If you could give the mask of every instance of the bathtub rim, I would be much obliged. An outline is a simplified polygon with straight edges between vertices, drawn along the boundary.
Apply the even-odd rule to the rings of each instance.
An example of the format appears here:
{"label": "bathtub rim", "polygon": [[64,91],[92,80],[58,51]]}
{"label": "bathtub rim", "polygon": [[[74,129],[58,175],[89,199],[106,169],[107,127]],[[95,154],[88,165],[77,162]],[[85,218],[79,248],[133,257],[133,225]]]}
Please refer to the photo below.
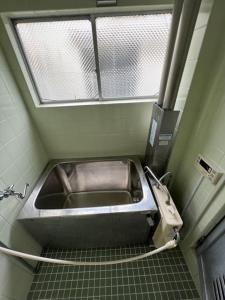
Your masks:
{"label": "bathtub rim", "polygon": [[[38,218],[49,218],[70,217],[75,216],[79,217],[91,215],[97,215],[117,213],[137,213],[149,214],[156,213],[158,210],[153,194],[149,186],[146,178],[140,161],[137,156],[114,156],[110,157],[102,157],[80,158],[53,159],[48,162],[36,183],[33,189],[23,207],[18,215],[17,220],[33,219]],[[141,182],[143,194],[143,199],[136,203],[110,206],[89,207],[79,208],[53,209],[39,209],[35,207],[35,202],[42,187],[47,178],[50,173],[58,164],[67,163],[91,162],[114,161],[124,161],[122,160],[132,161],[134,164],[138,173]]]}

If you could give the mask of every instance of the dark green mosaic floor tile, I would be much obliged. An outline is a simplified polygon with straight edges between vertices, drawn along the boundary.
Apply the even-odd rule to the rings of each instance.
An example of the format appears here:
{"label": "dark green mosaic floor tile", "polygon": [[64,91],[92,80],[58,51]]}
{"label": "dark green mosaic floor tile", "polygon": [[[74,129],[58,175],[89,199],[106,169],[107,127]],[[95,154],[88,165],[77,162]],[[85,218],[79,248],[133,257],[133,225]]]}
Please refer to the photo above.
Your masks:
{"label": "dark green mosaic floor tile", "polygon": [[[47,263],[42,263],[39,273],[35,275],[27,300],[47,300],[51,299],[62,300],[82,300],[86,299],[95,300],[165,300],[200,300],[180,250],[176,248],[145,259],[130,263],[110,266],[99,266],[88,267],[80,266],[76,267],[59,265],[55,265]],[[131,257],[149,251],[148,245],[138,245],[129,247],[80,250],[46,249],[44,256],[63,259],[88,261],[95,260],[99,261],[120,259],[126,257]]]}

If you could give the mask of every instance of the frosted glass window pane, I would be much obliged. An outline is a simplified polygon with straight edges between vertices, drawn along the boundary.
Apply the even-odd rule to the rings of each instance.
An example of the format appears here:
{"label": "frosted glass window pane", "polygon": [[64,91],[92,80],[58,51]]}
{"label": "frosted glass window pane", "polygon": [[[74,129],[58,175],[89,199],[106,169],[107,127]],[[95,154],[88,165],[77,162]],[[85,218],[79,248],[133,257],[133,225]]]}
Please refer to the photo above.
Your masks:
{"label": "frosted glass window pane", "polygon": [[55,101],[69,101],[99,98],[98,92],[95,61],[93,45],[92,29],[90,20],[74,20],[61,20],[23,22],[17,24],[16,28],[21,41],[24,52],[40,97],[42,102]]}
{"label": "frosted glass window pane", "polygon": [[109,98],[132,97],[130,98],[152,96],[157,95],[159,91],[160,81],[166,51],[167,43],[171,20],[171,13],[156,13],[158,14],[144,15],[123,16],[103,17],[96,19],[97,34],[98,48],[102,94],[103,98]]}

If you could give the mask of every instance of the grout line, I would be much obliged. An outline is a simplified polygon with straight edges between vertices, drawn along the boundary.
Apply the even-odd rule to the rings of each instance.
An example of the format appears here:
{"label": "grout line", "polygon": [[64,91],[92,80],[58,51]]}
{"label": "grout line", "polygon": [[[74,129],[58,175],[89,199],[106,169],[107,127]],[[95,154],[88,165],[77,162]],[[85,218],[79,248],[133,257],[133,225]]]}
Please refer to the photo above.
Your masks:
{"label": "grout line", "polygon": [[[74,299],[79,300],[89,299],[96,300],[106,299],[143,300],[147,299],[154,300],[176,299],[195,300],[200,300],[182,255],[180,249],[174,249],[169,251],[138,261],[121,265],[93,267],[86,267],[80,266],[76,267],[62,266],[57,266],[47,263],[42,264],[39,274],[36,274],[27,300],[46,300],[50,299],[65,300],[70,300]],[[52,257],[90,261],[91,259],[102,261],[109,259],[110,260],[145,252],[150,248],[146,245],[139,245],[135,246],[112,248],[100,248],[68,250],[69,249],[46,249],[44,255]]]}

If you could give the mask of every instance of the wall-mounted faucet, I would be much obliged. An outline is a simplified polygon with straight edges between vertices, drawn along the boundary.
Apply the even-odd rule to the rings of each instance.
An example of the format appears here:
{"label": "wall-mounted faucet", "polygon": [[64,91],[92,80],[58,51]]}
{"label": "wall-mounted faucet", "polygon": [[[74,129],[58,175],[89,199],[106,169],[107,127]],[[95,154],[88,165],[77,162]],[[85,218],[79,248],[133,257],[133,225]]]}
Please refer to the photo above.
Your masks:
{"label": "wall-mounted faucet", "polygon": [[28,187],[29,187],[29,184],[27,183],[26,182],[23,193],[16,192],[14,189],[14,185],[12,185],[8,187],[2,191],[0,191],[0,200],[4,200],[2,199],[7,198],[10,196],[15,196],[19,198],[20,199],[24,199],[26,195]]}

